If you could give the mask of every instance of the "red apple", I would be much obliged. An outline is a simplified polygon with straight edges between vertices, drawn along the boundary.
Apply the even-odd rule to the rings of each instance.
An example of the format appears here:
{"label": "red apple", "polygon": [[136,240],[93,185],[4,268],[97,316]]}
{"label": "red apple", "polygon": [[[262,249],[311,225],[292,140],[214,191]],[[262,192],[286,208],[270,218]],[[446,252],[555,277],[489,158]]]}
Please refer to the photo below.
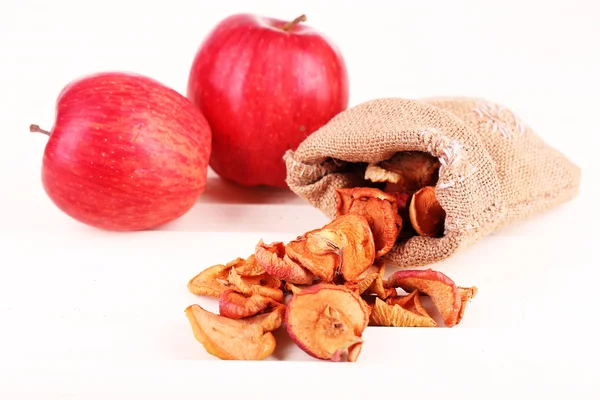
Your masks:
{"label": "red apple", "polygon": [[342,55],[332,41],[313,29],[300,23],[305,20],[304,15],[290,22],[247,14],[237,14],[224,19],[212,30],[201,45],[194,59],[188,82],[188,97],[205,115],[213,133],[213,149],[210,161],[211,168],[223,178],[248,186],[262,185],[286,187],[285,179],[286,173],[283,155],[287,149],[295,150],[302,140],[348,106],[349,93],[347,71]]}
{"label": "red apple", "polygon": [[80,222],[102,229],[122,231],[149,229],[178,218],[189,210],[204,191],[211,148],[211,134],[209,125],[199,110],[181,94],[151,79],[139,75],[123,73],[101,73],[77,79],[64,88],[57,100],[55,125],[50,133],[32,124],[31,130],[48,134],[49,139],[44,152],[42,175],[43,186],[50,199],[64,212]]}

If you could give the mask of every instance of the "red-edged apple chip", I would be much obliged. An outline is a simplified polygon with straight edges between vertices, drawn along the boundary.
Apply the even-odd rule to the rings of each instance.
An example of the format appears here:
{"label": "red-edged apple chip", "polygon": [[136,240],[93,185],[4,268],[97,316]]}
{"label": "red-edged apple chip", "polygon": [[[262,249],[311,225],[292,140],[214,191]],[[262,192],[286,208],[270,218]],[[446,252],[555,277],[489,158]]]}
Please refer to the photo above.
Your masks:
{"label": "red-edged apple chip", "polygon": [[377,326],[410,327],[431,327],[436,326],[435,320],[428,316],[424,316],[406,309],[397,304],[389,304],[378,298],[376,298],[373,308],[370,314],[370,326]]}
{"label": "red-edged apple chip", "polygon": [[465,310],[467,304],[470,300],[476,296],[478,289],[474,286],[470,288],[458,287],[458,291],[461,299],[461,305],[457,321],[457,325],[462,320]]}
{"label": "red-edged apple chip", "polygon": [[263,327],[264,320],[238,320],[225,317],[207,311],[198,305],[191,305],[184,310],[193,330],[194,336],[204,347],[209,354],[225,360],[263,360],[273,353],[276,343],[274,336]]}
{"label": "red-edged apple chip", "polygon": [[375,188],[361,187],[354,188],[342,188],[336,189],[337,200],[337,215],[355,214],[364,216],[366,218],[373,235],[376,252],[375,256],[380,257],[389,252],[395,244],[398,235],[402,228],[402,219],[398,213],[398,207],[394,196],[384,192]]}
{"label": "red-edged apple chip", "polygon": [[230,287],[230,284],[226,281],[231,267],[219,264],[208,268],[204,270],[194,277],[188,282],[188,290],[193,294],[209,296],[218,298],[222,293]]}
{"label": "red-edged apple chip", "polygon": [[417,290],[421,293],[428,295],[442,316],[446,326],[451,327],[456,325],[458,320],[461,303],[461,298],[458,289],[453,281],[448,277],[440,272],[429,269],[425,270],[404,270],[394,273],[388,280],[388,286],[396,288],[399,287],[408,293]]}
{"label": "red-edged apple chip", "polygon": [[368,323],[368,310],[364,301],[347,287],[328,284],[317,284],[293,296],[287,306],[285,320],[288,333],[297,345],[310,355],[317,358],[327,360],[340,361],[344,352],[348,351],[347,361],[353,362],[357,359],[363,342],[362,334]]}
{"label": "red-edged apple chip", "polygon": [[437,237],[443,235],[446,213],[437,200],[435,193],[435,188],[431,186],[427,186],[415,193],[410,203],[409,214],[411,225],[420,236]]}
{"label": "red-edged apple chip", "polygon": [[290,283],[301,284],[312,284],[314,277],[313,273],[294,262],[286,253],[285,245],[281,242],[276,242],[269,244],[265,244],[261,239],[256,246],[255,254],[257,263],[269,274]]}
{"label": "red-edged apple chip", "polygon": [[249,296],[239,293],[234,290],[227,290],[219,297],[219,314],[222,316],[234,319],[240,319],[256,315],[262,312],[270,305],[276,305],[276,302],[271,298],[256,294]]}
{"label": "red-edged apple chip", "polygon": [[[229,273],[228,282],[239,292],[250,296],[256,294],[266,297],[268,297],[278,302],[283,302],[284,298],[283,291],[279,287],[280,282],[275,278],[269,277],[265,275],[262,279],[260,276],[256,277],[243,277],[238,274],[236,270],[232,268]],[[273,284],[278,283],[277,287],[269,286],[268,284],[269,280],[273,280]]]}

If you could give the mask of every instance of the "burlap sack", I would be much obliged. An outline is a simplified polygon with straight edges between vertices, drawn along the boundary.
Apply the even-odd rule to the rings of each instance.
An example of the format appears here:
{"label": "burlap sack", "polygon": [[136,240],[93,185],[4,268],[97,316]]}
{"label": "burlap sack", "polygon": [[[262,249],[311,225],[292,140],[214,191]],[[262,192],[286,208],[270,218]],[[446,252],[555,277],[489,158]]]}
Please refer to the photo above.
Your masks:
{"label": "burlap sack", "polygon": [[399,267],[422,266],[448,258],[460,248],[475,241],[508,224],[571,199],[578,194],[580,179],[580,169],[559,152],[550,147],[510,110],[494,103],[479,99],[463,98],[445,98],[417,100],[386,98],[362,103],[339,114],[323,127],[312,134],[294,151],[288,151],[284,157],[287,170],[287,182],[292,191],[322,211],[330,218],[336,217],[336,188],[361,186],[365,184],[363,176],[353,163],[376,163],[389,158],[398,151],[426,151],[439,159],[441,164],[436,193],[439,202],[446,212],[445,231],[442,238],[413,237],[404,242],[399,242],[386,257],[386,261]]}

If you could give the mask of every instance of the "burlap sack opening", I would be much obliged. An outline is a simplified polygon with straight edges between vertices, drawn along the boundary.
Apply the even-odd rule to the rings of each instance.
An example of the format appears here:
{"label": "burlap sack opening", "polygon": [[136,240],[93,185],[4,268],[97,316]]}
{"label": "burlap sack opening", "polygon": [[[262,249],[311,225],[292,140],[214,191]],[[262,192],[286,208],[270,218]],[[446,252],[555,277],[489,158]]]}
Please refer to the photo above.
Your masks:
{"label": "burlap sack opening", "polygon": [[580,169],[563,155],[543,142],[532,130],[507,108],[481,99],[463,98],[445,98],[414,100],[394,98],[386,98],[365,102],[340,113],[327,124],[312,134],[294,151],[289,151],[284,155],[287,171],[287,182],[291,190],[333,219],[336,215],[336,188],[364,186],[363,169],[356,167],[362,163],[374,163],[382,161],[401,151],[419,151],[428,152],[440,160],[439,180],[436,186],[436,197],[446,212],[445,231],[442,238],[414,237],[399,243],[385,257],[387,262],[401,268],[427,265],[448,258],[463,246],[473,243],[503,226],[571,199],[577,195],[580,181]]}

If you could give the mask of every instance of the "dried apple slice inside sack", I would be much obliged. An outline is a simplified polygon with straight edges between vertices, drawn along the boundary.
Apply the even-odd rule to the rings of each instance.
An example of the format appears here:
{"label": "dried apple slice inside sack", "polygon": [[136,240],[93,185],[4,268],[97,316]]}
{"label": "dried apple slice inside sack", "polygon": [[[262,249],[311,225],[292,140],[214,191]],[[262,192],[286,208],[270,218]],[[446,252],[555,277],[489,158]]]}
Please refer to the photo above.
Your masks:
{"label": "dried apple slice inside sack", "polygon": [[287,306],[285,319],[287,331],[294,342],[309,355],[319,359],[337,361],[341,361],[344,353],[348,353],[347,361],[353,362],[357,360],[363,342],[362,334],[368,323],[368,309],[364,301],[347,287],[328,284],[317,284],[293,296]]}
{"label": "dried apple slice inside sack", "polygon": [[410,203],[409,214],[411,225],[419,235],[429,237],[440,237],[443,233],[446,214],[444,210],[439,203],[436,197],[434,187],[430,186],[421,189],[414,194]]}
{"label": "dried apple slice inside sack", "polygon": [[398,207],[395,196],[375,188],[368,188],[358,187],[356,188],[344,188],[336,189],[337,203],[337,215],[355,214],[363,216],[366,218],[373,235],[376,251],[376,257],[381,257],[390,251],[394,245],[400,231],[401,231],[403,222],[401,217],[398,213]]}
{"label": "dried apple slice inside sack", "polygon": [[[390,159],[382,161],[378,165],[379,168],[394,174],[393,177],[399,177],[397,179],[387,181],[395,185],[393,191],[400,192],[414,192],[425,186],[435,186],[439,177],[440,160],[427,153],[415,151],[416,152],[399,152],[393,155]],[[378,176],[383,175],[379,172]]]}
{"label": "dried apple slice inside sack", "polygon": [[207,311],[198,305],[191,305],[184,310],[191,325],[195,339],[202,344],[208,353],[224,360],[263,360],[272,354],[276,346],[275,338],[270,331],[266,330],[263,324],[256,320],[252,321],[238,320],[225,317]]}
{"label": "dried apple slice inside sack", "polygon": [[399,287],[408,293],[415,290],[430,297],[433,303],[440,313],[446,326],[450,327],[455,326],[458,322],[459,314],[461,306],[461,297],[457,287],[451,279],[442,273],[431,269],[425,270],[408,270],[398,271],[388,278],[388,286],[396,288]]}

